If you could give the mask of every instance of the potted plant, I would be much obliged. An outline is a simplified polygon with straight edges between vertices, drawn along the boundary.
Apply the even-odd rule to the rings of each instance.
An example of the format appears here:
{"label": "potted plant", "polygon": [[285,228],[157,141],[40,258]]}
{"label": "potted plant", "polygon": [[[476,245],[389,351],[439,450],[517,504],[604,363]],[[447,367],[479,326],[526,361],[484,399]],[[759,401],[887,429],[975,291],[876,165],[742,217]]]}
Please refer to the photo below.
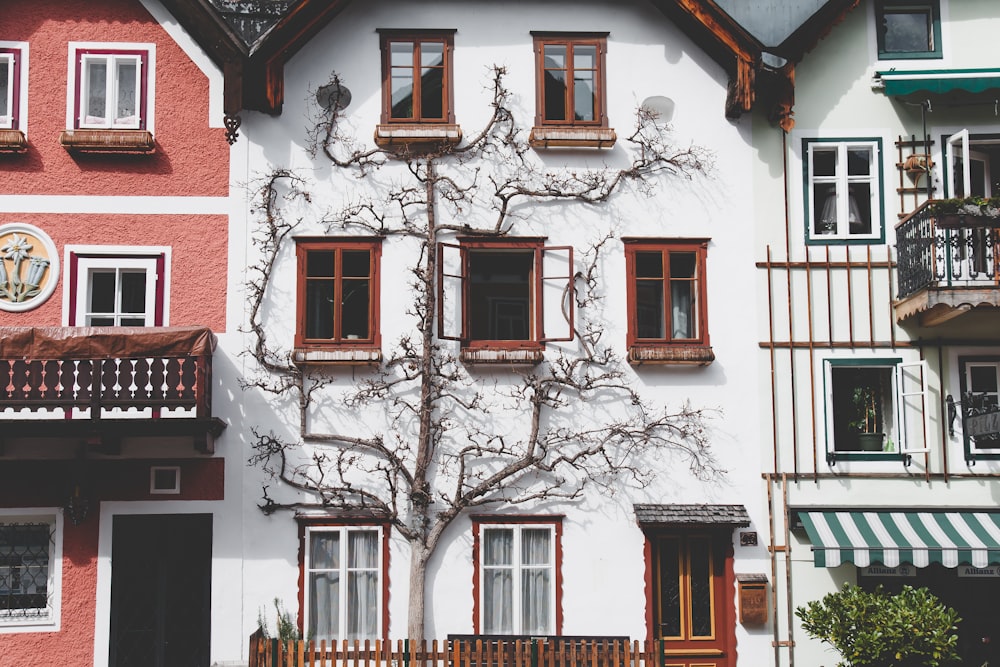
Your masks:
{"label": "potted plant", "polygon": [[994,221],[1000,220],[1000,197],[985,198],[981,197],[958,198],[944,199],[932,202],[928,207],[928,213],[937,219],[939,227],[950,228],[977,225],[966,222],[967,217],[982,224],[985,220]]}
{"label": "potted plant", "polygon": [[885,435],[881,429],[882,421],[881,388],[879,382],[859,384],[855,387],[852,396],[852,405],[854,409],[854,415],[849,425],[852,431],[857,433],[859,446],[862,451],[882,451]]}

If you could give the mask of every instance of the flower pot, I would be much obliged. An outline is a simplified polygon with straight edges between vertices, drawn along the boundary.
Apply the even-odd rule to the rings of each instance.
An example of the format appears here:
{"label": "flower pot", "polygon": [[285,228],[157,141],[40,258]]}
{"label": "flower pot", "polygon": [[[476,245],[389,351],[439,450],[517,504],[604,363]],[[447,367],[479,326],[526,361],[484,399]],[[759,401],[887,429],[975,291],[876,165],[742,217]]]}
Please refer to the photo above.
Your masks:
{"label": "flower pot", "polygon": [[884,433],[858,433],[858,439],[861,452],[862,451],[883,451],[883,445],[885,436]]}

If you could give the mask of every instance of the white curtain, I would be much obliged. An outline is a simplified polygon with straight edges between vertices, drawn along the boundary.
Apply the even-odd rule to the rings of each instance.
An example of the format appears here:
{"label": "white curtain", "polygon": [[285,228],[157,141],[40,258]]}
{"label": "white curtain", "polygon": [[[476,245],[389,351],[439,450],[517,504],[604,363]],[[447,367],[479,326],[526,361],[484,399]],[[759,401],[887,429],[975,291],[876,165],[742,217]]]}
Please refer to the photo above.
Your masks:
{"label": "white curtain", "polygon": [[348,532],[347,619],[346,638],[350,640],[359,639],[375,639],[378,631],[378,533],[370,530]]}
{"label": "white curtain", "polygon": [[86,108],[85,115],[88,123],[95,123],[105,121],[106,115],[107,63],[103,61],[87,63],[86,70],[87,83],[85,104]]}
{"label": "white curtain", "polygon": [[486,529],[483,535],[483,634],[513,634],[513,546],[514,532],[510,529]]}
{"label": "white curtain", "polygon": [[325,639],[329,641],[337,637],[339,624],[340,572],[340,532],[317,532],[311,534],[309,557],[309,600],[307,638],[318,641]]}
{"label": "white curtain", "polygon": [[137,122],[137,102],[138,62],[132,59],[118,61],[116,66],[117,72],[116,111],[113,123],[130,124]]}
{"label": "white curtain", "polygon": [[692,287],[694,283],[687,281],[677,281],[671,283],[671,319],[672,327],[671,338],[676,339],[694,338],[695,334],[693,330],[694,316],[692,309]]}
{"label": "white curtain", "polygon": [[553,630],[550,624],[551,612],[552,573],[551,552],[551,531],[547,529],[521,529],[521,594],[522,634],[551,634]]}

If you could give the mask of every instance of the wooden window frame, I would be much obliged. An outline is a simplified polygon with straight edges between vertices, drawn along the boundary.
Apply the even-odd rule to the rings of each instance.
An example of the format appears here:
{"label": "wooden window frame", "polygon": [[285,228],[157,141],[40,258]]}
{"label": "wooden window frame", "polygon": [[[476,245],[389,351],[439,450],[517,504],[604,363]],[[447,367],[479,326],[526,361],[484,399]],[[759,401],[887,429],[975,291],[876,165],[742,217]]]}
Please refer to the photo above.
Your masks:
{"label": "wooden window frame", "polygon": [[[550,635],[561,635],[563,631],[563,612],[562,603],[563,581],[562,569],[563,559],[562,541],[564,516],[560,515],[537,516],[533,515],[472,515],[473,543],[473,634],[481,634],[483,606],[482,595],[482,532],[484,528],[511,528],[517,530],[527,528],[552,527],[554,557],[552,585],[553,589],[553,616],[554,628]],[[511,635],[522,634],[517,628]],[[519,585],[519,580],[514,587]]]}
{"label": "wooden window frame", "polygon": [[147,326],[169,326],[169,278],[170,254],[168,248],[150,247],[113,247],[105,248],[98,247],[67,247],[66,318],[67,326],[89,326],[80,320],[86,309],[85,301],[89,292],[88,268],[130,268],[146,270],[147,278],[155,283],[153,287],[152,322]]}
{"label": "wooden window frame", "polygon": [[[72,128],[78,130],[85,129],[114,130],[149,130],[149,114],[152,106],[149,96],[150,83],[149,78],[152,67],[152,50],[143,48],[76,48],[74,52],[74,65],[75,71],[73,105]],[[138,62],[136,109],[138,119],[136,123],[116,124],[113,117],[106,117],[104,122],[86,123],[83,118],[84,96],[89,90],[88,83],[83,66],[86,59],[104,59],[110,72],[114,63],[118,58],[135,58]],[[109,108],[113,101],[108,100]]]}
{"label": "wooden window frame", "polygon": [[[381,345],[379,322],[380,306],[380,273],[381,239],[369,237],[296,237],[297,284],[296,289],[296,322],[294,346],[301,349],[344,348],[359,349],[379,349]],[[342,311],[335,321],[334,337],[330,339],[310,339],[305,337],[307,311],[306,306],[307,258],[310,251],[335,251],[338,256],[345,251],[369,251],[371,255],[369,278],[370,282],[368,323],[370,336],[366,339],[350,339],[342,337]],[[335,265],[335,297],[339,303],[342,287],[342,263],[338,261]]]}
{"label": "wooden window frame", "polygon": [[[874,14],[878,60],[942,59],[941,32],[941,13],[939,0],[878,0],[874,4]],[[886,13],[892,13],[893,8],[914,9],[926,8],[929,12],[931,21],[930,30],[931,48],[920,51],[887,51],[885,45],[886,32],[883,28],[883,23]]]}
{"label": "wooden window frame", "polygon": [[[398,30],[378,29],[380,38],[382,77],[382,100],[381,123],[388,125],[406,124],[415,125],[442,125],[455,123],[454,109],[453,72],[454,30]],[[421,113],[415,111],[414,116],[410,118],[395,118],[391,116],[392,100],[390,59],[391,53],[389,45],[394,42],[415,42],[414,68],[418,68],[420,44],[434,42],[443,44],[444,53],[442,105],[443,113],[441,118],[424,119]],[[414,73],[414,110],[418,108],[421,97],[419,93],[420,77]]]}
{"label": "wooden window frame", "polygon": [[[572,281],[573,251],[572,246],[546,246],[542,237],[497,239],[459,238],[459,244],[438,243],[438,339],[459,341],[469,349],[488,348],[506,350],[524,349],[531,350],[541,350],[546,342],[566,342],[573,339],[573,327],[569,326],[569,335],[565,337],[550,337],[544,335],[544,323],[545,309],[543,295],[545,281],[557,279]],[[520,250],[533,253],[530,314],[530,338],[523,340],[497,340],[472,338],[470,318],[470,295],[471,255],[480,250],[509,251]],[[446,279],[456,279],[460,282],[461,330],[458,334],[446,334],[444,321],[445,287]],[[544,257],[546,252],[567,252],[570,270],[568,276],[547,276],[543,274]],[[446,273],[444,267],[444,254],[446,249],[456,250],[461,254],[461,275]],[[574,319],[574,299],[569,298],[569,318],[571,324]]]}
{"label": "wooden window frame", "polygon": [[[582,33],[532,32],[535,53],[536,79],[535,87],[536,103],[535,127],[565,127],[608,128],[606,95],[607,83],[606,69],[607,32]],[[594,120],[588,121],[574,120],[572,51],[577,46],[595,46],[597,60],[595,90],[595,107]],[[562,45],[567,47],[567,83],[565,105],[567,120],[549,120],[545,118],[545,70],[543,53],[545,45]]]}
{"label": "wooden window frame", "polygon": [[[707,272],[706,267],[709,238],[650,239],[625,237],[624,242],[626,263],[628,324],[626,342],[629,352],[629,358],[632,363],[674,363],[704,365],[714,360],[714,354],[711,349],[708,325]],[[669,325],[664,338],[642,338],[638,336],[637,279],[636,256],[637,252],[659,252],[666,256],[672,253],[694,253],[696,258],[696,314],[695,323],[698,336],[687,339],[673,338]],[[663,282],[664,314],[670,313],[669,264],[664,260]]]}
{"label": "wooden window frame", "polygon": [[[390,531],[388,522],[368,517],[338,517],[304,516],[296,516],[298,522],[299,536],[298,564],[299,568],[298,585],[298,609],[297,622],[300,633],[305,636],[308,620],[308,570],[309,538],[312,532],[331,532],[338,531],[345,536],[350,530],[370,530],[379,532],[379,575],[380,579],[379,592],[379,628],[376,634],[384,641],[388,641],[390,619],[388,606],[390,585],[389,575],[390,553],[389,535]],[[346,589],[346,579],[344,585]]]}

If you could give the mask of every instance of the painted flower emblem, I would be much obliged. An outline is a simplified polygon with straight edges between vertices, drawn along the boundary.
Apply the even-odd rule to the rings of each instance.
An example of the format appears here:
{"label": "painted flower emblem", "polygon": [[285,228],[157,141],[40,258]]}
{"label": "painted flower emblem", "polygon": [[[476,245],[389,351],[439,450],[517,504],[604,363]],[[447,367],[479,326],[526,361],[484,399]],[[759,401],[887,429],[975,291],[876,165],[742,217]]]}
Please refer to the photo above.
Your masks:
{"label": "painted flower emblem", "polygon": [[28,257],[28,252],[32,250],[33,246],[29,243],[27,238],[21,236],[15,233],[9,238],[7,242],[0,250],[4,254],[4,258],[13,260],[17,263]]}

